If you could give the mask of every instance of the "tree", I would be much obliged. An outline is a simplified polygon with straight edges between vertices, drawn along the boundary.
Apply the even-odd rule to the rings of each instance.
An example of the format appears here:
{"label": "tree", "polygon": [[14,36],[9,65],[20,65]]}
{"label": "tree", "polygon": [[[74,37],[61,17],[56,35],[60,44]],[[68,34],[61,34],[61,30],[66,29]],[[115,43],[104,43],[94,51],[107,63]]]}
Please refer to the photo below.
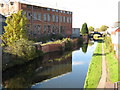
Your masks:
{"label": "tree", "polygon": [[7,26],[4,27],[5,31],[5,32],[1,37],[2,40],[4,44],[8,46],[13,45],[11,44],[18,40],[24,38],[24,39],[27,38],[26,35],[26,27],[27,19],[25,15],[22,15],[22,12],[24,11],[21,10],[19,11],[16,13],[15,13],[8,17],[7,18],[5,22],[6,22]]}
{"label": "tree", "polygon": [[100,31],[106,31],[109,27],[105,25],[103,25],[100,27]]}
{"label": "tree", "polygon": [[91,26],[87,29],[90,31],[94,31],[94,27]]}
{"label": "tree", "polygon": [[84,44],[82,46],[82,50],[85,54],[87,51],[88,43]]}
{"label": "tree", "polygon": [[85,22],[82,26],[81,32],[83,36],[84,35],[88,34],[88,28],[86,23]]}
{"label": "tree", "polygon": [[97,28],[93,31],[100,32],[100,30],[101,29]]}

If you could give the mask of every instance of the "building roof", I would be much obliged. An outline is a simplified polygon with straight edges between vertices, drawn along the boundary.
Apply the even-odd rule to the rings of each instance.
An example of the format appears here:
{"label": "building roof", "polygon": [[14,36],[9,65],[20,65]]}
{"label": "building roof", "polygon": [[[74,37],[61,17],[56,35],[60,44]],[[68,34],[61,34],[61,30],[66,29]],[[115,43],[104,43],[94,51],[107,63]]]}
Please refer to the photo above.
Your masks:
{"label": "building roof", "polygon": [[115,32],[120,32],[120,28],[119,27],[116,31],[115,29]]}
{"label": "building roof", "polygon": [[[27,0],[10,0],[10,2],[13,1],[19,2],[20,3],[32,5],[44,7],[49,8],[57,9],[61,10],[70,11],[69,9],[61,7],[55,6],[49,4],[36,2]],[[4,1],[5,0],[3,0],[3,1]]]}
{"label": "building roof", "polygon": [[116,32],[120,32],[120,28],[119,28],[117,29],[116,30],[111,32],[111,34],[114,34],[115,36]]}

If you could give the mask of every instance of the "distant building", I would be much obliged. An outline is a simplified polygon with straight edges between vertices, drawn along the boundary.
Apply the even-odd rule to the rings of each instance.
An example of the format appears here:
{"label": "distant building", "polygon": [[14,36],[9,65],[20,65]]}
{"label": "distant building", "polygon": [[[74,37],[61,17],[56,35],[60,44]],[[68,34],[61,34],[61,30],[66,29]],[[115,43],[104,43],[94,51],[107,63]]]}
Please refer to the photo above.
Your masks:
{"label": "distant building", "polygon": [[114,46],[114,50],[116,51],[116,56],[117,54],[118,59],[120,59],[120,28],[119,28],[117,29],[116,29],[113,31],[111,33],[112,42]]}
{"label": "distant building", "polygon": [[113,27],[116,28],[116,27],[120,27],[120,21],[117,21],[116,23],[115,21]]}
{"label": "distant building", "polygon": [[29,22],[27,23],[28,35],[30,37],[38,37],[51,34],[62,34],[64,36],[70,36],[72,33],[72,13],[71,11],[63,10],[62,8],[62,10],[56,7],[53,7],[37,3],[29,2],[28,2],[24,0],[9,0],[9,2],[8,3],[4,2],[1,2],[0,5],[0,13],[6,15],[10,15],[11,13],[15,13],[22,9],[25,14],[26,12],[26,17],[28,18]]}
{"label": "distant building", "polygon": [[5,19],[6,21],[6,17],[0,14],[0,36],[4,31],[4,26],[6,26]]}
{"label": "distant building", "polygon": [[72,37],[79,37],[80,35],[80,28],[72,28]]}

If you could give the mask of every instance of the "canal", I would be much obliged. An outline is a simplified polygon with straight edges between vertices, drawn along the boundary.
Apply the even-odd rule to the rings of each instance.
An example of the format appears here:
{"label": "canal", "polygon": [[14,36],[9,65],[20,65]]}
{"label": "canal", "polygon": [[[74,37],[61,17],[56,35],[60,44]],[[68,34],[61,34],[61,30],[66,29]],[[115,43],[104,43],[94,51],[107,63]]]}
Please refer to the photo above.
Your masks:
{"label": "canal", "polygon": [[19,66],[7,69],[8,70],[3,71],[3,87],[12,88],[50,88],[83,88],[84,84],[84,83],[88,69],[93,53],[97,44],[92,42],[88,44],[85,44],[81,47],[73,51],[64,53],[58,52],[46,54],[44,57],[36,59],[31,62],[24,65]]}

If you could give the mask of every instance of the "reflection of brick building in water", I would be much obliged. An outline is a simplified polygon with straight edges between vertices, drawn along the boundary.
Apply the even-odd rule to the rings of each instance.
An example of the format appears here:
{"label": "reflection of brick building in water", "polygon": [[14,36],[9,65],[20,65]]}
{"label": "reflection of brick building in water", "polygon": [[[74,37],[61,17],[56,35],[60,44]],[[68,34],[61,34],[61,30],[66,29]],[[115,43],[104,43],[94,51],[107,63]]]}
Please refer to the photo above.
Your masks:
{"label": "reflection of brick building in water", "polygon": [[41,4],[30,2],[19,0],[21,1],[15,0],[10,0],[9,2],[5,3],[6,2],[1,2],[0,5],[0,13],[4,15],[9,15],[10,13],[14,13],[22,9],[26,14],[27,18],[28,18],[29,22],[27,25],[27,26],[29,30],[28,29],[28,34],[31,38],[31,36],[35,37],[39,36],[46,35],[53,33],[56,34],[61,33],[62,35],[69,36],[72,34],[72,12],[63,10],[60,10],[56,7],[52,7],[50,8],[49,6]]}

